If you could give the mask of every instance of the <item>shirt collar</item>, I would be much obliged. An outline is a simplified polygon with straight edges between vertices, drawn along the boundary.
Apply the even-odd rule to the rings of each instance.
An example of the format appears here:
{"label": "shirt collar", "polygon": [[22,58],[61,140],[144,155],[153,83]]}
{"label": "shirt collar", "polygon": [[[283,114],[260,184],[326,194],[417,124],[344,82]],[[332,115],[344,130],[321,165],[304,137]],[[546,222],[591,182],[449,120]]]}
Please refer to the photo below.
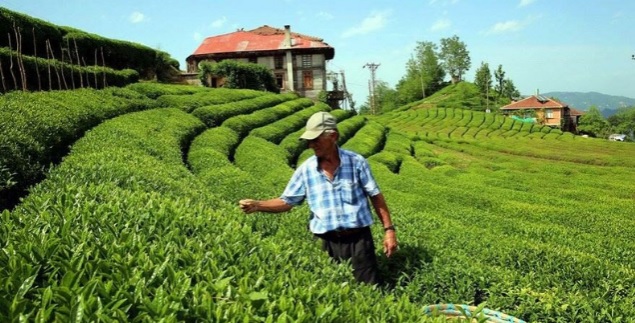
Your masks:
{"label": "shirt collar", "polygon": [[[342,149],[338,146],[340,145],[336,145],[336,148],[338,152],[338,156],[340,161],[340,164],[338,168],[341,168],[343,161],[343,156]],[[317,157],[318,156],[313,155],[312,158],[313,159],[312,163],[312,167],[317,170],[319,171],[319,161]]]}

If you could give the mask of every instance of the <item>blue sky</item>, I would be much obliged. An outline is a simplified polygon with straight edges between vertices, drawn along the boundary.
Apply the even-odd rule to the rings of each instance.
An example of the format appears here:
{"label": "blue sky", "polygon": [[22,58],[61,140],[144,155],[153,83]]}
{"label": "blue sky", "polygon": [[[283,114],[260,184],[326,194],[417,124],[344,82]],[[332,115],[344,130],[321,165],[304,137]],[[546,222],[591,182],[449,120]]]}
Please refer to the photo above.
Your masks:
{"label": "blue sky", "polygon": [[337,72],[344,71],[348,88],[359,105],[367,99],[370,70],[362,66],[368,63],[380,64],[376,71],[376,77],[393,87],[405,73],[405,63],[413,52],[417,41],[429,41],[439,44],[441,39],[456,35],[465,43],[473,65],[463,79],[473,82],[475,70],[485,61],[493,71],[500,63],[523,95],[556,91],[595,92],[635,98],[635,60],[630,59],[635,52],[635,1],[617,0],[451,0],[389,1],[385,0],[345,1],[275,0],[271,1],[211,0],[158,1],[154,0],[3,0],[0,6],[60,25],[70,26],[107,37],[135,42],[165,51],[178,60],[184,70],[186,57],[194,51],[205,37],[233,32],[239,28],[252,29],[264,25],[281,28],[288,23],[292,31],[322,38],[335,49],[335,58],[327,64],[328,69]]}

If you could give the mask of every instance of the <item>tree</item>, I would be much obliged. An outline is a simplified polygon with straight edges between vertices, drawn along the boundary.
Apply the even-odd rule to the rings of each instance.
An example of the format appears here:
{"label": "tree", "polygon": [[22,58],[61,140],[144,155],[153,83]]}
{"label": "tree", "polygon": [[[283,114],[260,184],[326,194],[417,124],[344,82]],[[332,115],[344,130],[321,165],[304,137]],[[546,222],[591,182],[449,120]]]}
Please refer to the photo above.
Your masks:
{"label": "tree", "polygon": [[482,99],[485,98],[486,102],[484,105],[481,100],[481,104],[486,106],[489,111],[489,99],[490,101],[489,92],[490,87],[491,89],[492,81],[491,74],[488,63],[482,62],[480,67],[477,70],[475,76],[475,80],[474,82],[477,87]]}
{"label": "tree", "polygon": [[357,110],[357,114],[360,115],[369,114],[371,113],[369,104],[367,103],[363,103],[359,108],[359,110]]}
{"label": "tree", "polygon": [[422,99],[421,86],[417,79],[413,77],[409,77],[406,75],[400,79],[396,85],[397,97],[398,102],[401,104],[417,101]]}
{"label": "tree", "polygon": [[613,132],[618,133],[628,134],[631,140],[635,140],[634,136],[635,128],[635,107],[620,107],[614,115],[610,116],[607,120],[611,127]]}
{"label": "tree", "polygon": [[505,74],[505,73],[502,68],[502,65],[499,64],[499,65],[495,72],[494,71],[494,75],[496,82],[495,89],[497,93],[497,98],[500,98],[502,95],[504,90]]}
{"label": "tree", "polygon": [[578,132],[589,135],[595,137],[603,137],[608,134],[609,130],[609,124],[607,120],[603,117],[599,109],[595,106],[591,106],[585,114],[580,117],[578,125]]}
{"label": "tree", "polygon": [[[398,96],[397,91],[389,87],[388,83],[384,81],[378,80],[375,85],[375,101],[376,107],[375,114],[379,114],[387,112],[396,109],[399,105],[397,98]],[[371,99],[370,95],[368,98],[368,102],[360,108],[360,114],[368,114],[373,112],[370,111]]]}
{"label": "tree", "polygon": [[440,64],[437,52],[438,50],[436,44],[429,42],[418,42],[415,51],[416,55],[412,66],[413,70],[411,72],[419,77],[421,83],[422,93],[422,98],[426,97],[427,93],[431,93],[437,90],[442,83],[445,76],[445,72]]}
{"label": "tree", "polygon": [[207,86],[212,86],[211,81],[213,77],[223,78],[224,82],[223,87],[228,88],[234,88],[251,89],[279,93],[279,89],[272,73],[268,68],[262,65],[251,63],[246,63],[233,60],[224,60],[218,63],[214,63],[204,62],[200,64],[200,68],[199,77],[202,83]]}
{"label": "tree", "polygon": [[459,40],[458,36],[454,35],[453,37],[441,39],[441,48],[439,56],[442,62],[442,65],[447,73],[451,78],[453,84],[460,82],[464,73],[471,67],[471,61],[469,56],[469,52],[466,47],[465,43]]}
{"label": "tree", "polygon": [[414,53],[406,64],[406,74],[398,83],[396,87],[400,103],[408,103],[422,99],[438,90],[442,85],[445,73],[439,61],[437,47],[433,42],[418,42],[416,47]]}
{"label": "tree", "polygon": [[490,88],[491,88],[492,82],[491,74],[488,63],[482,62],[480,67],[476,70],[475,79],[474,84],[478,87],[479,91],[483,96],[487,95]]}
{"label": "tree", "polygon": [[516,98],[520,97],[520,93],[516,88],[512,80],[508,78],[504,80],[503,85],[503,95],[508,98],[512,100]]}

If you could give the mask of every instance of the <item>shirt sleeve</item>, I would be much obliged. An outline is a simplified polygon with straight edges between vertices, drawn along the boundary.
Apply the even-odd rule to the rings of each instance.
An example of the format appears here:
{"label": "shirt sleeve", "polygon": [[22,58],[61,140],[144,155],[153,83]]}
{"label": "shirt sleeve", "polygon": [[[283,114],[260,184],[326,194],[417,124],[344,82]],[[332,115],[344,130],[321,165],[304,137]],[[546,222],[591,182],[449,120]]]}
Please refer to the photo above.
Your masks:
{"label": "shirt sleeve", "polygon": [[289,181],[285,189],[280,197],[286,204],[296,206],[301,204],[304,200],[306,196],[306,189],[302,174],[302,167],[298,167],[295,171],[293,175]]}
{"label": "shirt sleeve", "polygon": [[364,189],[364,190],[368,196],[374,196],[380,193],[380,190],[372,174],[371,170],[367,161],[365,158],[360,158],[360,160],[358,163],[359,178]]}

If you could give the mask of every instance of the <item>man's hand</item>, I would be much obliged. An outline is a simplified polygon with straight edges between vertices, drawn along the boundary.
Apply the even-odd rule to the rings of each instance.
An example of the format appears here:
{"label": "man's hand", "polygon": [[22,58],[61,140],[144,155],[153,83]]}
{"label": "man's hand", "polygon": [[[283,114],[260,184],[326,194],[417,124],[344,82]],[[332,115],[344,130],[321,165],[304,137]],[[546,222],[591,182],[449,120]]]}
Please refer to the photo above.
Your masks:
{"label": "man's hand", "polygon": [[244,199],[239,201],[239,205],[241,209],[243,212],[248,214],[250,213],[257,212],[258,210],[259,205],[259,201],[250,199]]}
{"label": "man's hand", "polygon": [[387,230],[385,234],[383,245],[384,253],[385,253],[387,257],[391,257],[396,251],[397,250],[398,242],[397,244],[396,234],[394,230]]}

